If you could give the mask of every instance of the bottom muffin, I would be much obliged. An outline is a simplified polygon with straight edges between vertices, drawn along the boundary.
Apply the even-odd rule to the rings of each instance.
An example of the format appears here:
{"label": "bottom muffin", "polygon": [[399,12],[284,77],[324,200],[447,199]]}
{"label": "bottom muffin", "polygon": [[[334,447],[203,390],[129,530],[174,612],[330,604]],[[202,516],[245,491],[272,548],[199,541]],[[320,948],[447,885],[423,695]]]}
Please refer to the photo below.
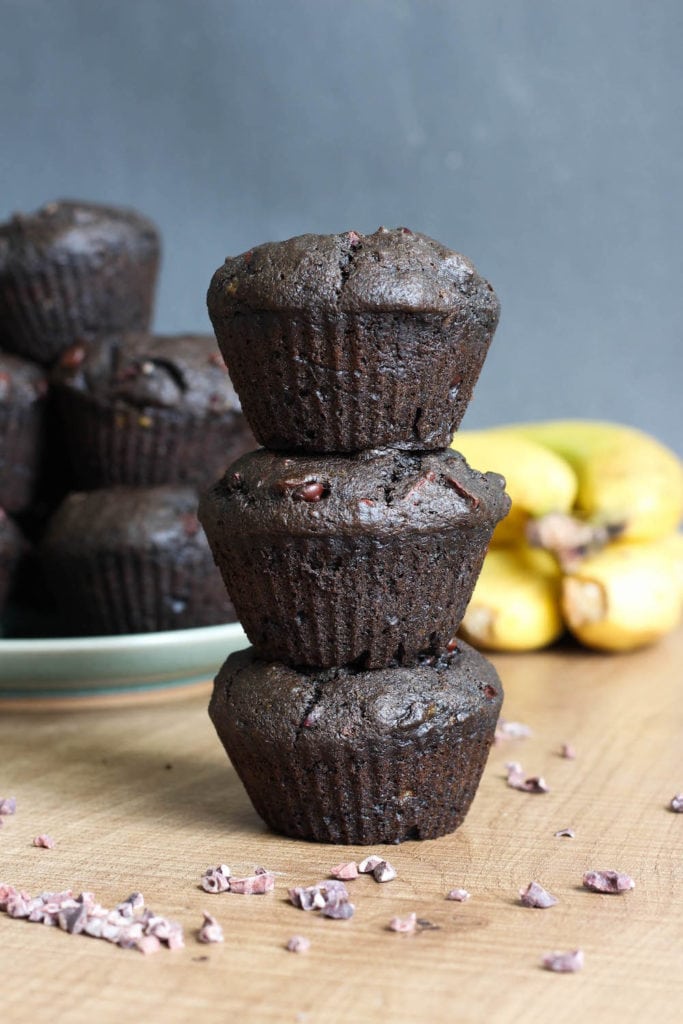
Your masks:
{"label": "bottom muffin", "polygon": [[72,635],[105,635],[174,630],[236,621],[236,615],[212,559],[208,543],[196,516],[197,494],[191,487],[164,486],[147,488],[119,487],[69,494],[50,521],[39,553],[47,582],[55,598],[64,631]]}
{"label": "bottom muffin", "polygon": [[493,738],[503,698],[501,683],[491,662],[460,640],[454,650],[438,658],[427,659],[417,666],[361,671],[345,668],[295,670],[280,663],[257,660],[251,648],[229,656],[216,678],[208,714],[258,814],[274,830],[296,838],[343,844],[397,843],[411,839],[430,839],[452,832],[463,822],[477,789]]}

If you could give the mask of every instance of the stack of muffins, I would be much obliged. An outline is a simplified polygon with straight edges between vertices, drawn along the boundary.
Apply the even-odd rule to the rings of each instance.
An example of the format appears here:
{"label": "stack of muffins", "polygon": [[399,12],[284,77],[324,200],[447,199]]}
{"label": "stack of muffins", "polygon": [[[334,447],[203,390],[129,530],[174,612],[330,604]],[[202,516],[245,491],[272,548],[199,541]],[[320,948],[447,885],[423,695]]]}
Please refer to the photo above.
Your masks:
{"label": "stack of muffins", "polygon": [[208,294],[209,314],[247,419],[264,448],[241,457],[201,499],[198,515],[252,648],[230,655],[216,679],[209,715],[258,813],[271,828],[293,837],[337,843],[367,844],[440,837],[463,821],[483,772],[503,696],[494,666],[456,637],[494,527],[510,508],[501,476],[475,472],[449,445],[468,404],[499,317],[496,294],[467,259],[417,232],[381,229],[373,234],[308,235],[260,246],[227,262],[215,273]]}
{"label": "stack of muffins", "polygon": [[53,593],[58,619],[25,619],[14,626],[16,631],[55,631],[78,635],[168,630],[232,621],[236,616],[214,567],[208,544],[196,518],[197,493],[254,443],[212,335],[154,336],[149,331],[160,256],[160,236],[153,223],[133,210],[62,200],[28,215],[18,214],[0,227],[0,467],[0,613],[9,593],[34,606],[45,589]]}

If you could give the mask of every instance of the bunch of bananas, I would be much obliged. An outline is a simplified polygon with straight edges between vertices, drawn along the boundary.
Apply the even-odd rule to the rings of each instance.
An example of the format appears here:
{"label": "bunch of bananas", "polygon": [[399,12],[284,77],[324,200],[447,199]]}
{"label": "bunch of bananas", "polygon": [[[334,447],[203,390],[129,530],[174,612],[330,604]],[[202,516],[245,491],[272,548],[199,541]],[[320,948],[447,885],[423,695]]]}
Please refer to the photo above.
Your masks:
{"label": "bunch of bananas", "polygon": [[568,629],[584,646],[607,651],[625,651],[653,642],[677,626],[683,609],[683,534],[677,531],[683,517],[683,465],[675,453],[647,434],[620,424],[579,420],[560,420],[456,433],[453,446],[480,471],[493,470],[504,474],[512,501],[511,513],[497,528],[460,631],[474,646],[499,651],[534,650],[550,645]]}

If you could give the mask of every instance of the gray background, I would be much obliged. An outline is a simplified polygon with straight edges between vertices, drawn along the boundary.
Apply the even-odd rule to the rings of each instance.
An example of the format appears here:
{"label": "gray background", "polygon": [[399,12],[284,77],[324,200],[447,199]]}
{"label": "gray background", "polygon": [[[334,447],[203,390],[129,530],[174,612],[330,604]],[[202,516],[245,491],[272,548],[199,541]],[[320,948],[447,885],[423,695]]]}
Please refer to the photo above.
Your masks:
{"label": "gray background", "polygon": [[166,245],[155,327],[162,331],[209,330],[203,299],[211,274],[223,258],[260,242],[302,233],[403,225],[428,233],[470,256],[502,297],[503,318],[463,427],[552,416],[598,416],[638,424],[683,451],[681,324],[683,320],[683,217],[681,198],[683,143],[683,2],[672,0],[231,0],[0,0],[0,217],[64,196],[132,204],[158,221]]}

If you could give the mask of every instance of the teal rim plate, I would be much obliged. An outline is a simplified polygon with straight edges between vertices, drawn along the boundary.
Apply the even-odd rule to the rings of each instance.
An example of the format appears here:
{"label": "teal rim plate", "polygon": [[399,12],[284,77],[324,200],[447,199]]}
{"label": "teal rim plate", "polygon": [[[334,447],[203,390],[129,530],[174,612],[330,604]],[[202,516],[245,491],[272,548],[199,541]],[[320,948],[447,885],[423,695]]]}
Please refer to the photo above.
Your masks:
{"label": "teal rim plate", "polygon": [[240,623],[164,632],[98,637],[43,639],[0,639],[0,702],[60,699],[152,694],[158,691],[183,691],[211,681],[227,656],[249,644]]}

